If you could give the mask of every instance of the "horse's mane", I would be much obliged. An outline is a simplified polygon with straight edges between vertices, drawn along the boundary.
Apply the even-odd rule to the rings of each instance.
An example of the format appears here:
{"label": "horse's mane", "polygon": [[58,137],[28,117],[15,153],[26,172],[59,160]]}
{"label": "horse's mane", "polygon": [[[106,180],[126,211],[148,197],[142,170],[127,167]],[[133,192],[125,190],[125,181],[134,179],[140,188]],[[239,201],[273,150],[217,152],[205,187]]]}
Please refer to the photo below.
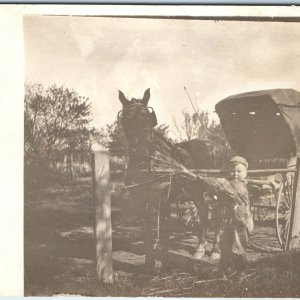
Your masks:
{"label": "horse's mane", "polygon": [[176,160],[181,163],[186,167],[188,168],[192,168],[193,166],[193,160],[189,152],[185,149],[179,146],[179,144],[171,141],[161,132],[154,128],[153,131],[153,141],[155,148],[155,150]]}
{"label": "horse's mane", "polygon": [[171,151],[175,149],[175,143],[174,143],[169,139],[160,131],[155,128],[153,128],[153,134],[155,146],[157,146],[157,150],[161,150],[159,148],[161,147],[162,152],[167,151]]}
{"label": "horse's mane", "polygon": [[153,129],[154,140],[153,141],[156,150],[166,155],[170,156],[188,168],[210,168],[220,166],[225,147],[212,140],[198,138],[186,141],[175,143],[171,141],[159,131],[155,129]]}

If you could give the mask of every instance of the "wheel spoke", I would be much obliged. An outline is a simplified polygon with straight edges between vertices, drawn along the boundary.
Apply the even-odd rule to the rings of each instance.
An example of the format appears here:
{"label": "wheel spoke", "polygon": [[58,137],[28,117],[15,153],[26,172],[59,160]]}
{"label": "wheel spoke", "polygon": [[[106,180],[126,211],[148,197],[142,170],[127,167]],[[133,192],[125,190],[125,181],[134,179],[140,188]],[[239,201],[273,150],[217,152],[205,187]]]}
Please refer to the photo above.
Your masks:
{"label": "wheel spoke", "polygon": [[286,238],[285,233],[285,225],[282,225],[280,230],[282,242],[284,247],[286,241],[285,236]]}
{"label": "wheel spoke", "polygon": [[288,245],[288,243],[287,245],[289,235],[290,227],[291,206],[292,200],[292,186],[289,184],[287,179],[286,181],[282,182],[282,184],[278,191],[276,199],[277,199],[276,212],[276,228],[278,240],[282,248],[283,249],[287,249]]}
{"label": "wheel spoke", "polygon": [[288,186],[289,198],[289,206],[291,207],[292,200],[293,194],[293,186],[291,185]]}
{"label": "wheel spoke", "polygon": [[287,229],[288,230],[290,222],[290,218],[289,217],[286,221],[285,226],[285,230],[284,230],[286,234]]}
{"label": "wheel spoke", "polygon": [[284,240],[285,241],[284,244],[284,249],[286,250],[288,246],[288,242],[290,227],[290,219],[291,218],[287,219],[287,221],[285,225]]}
{"label": "wheel spoke", "polygon": [[289,186],[285,186],[284,189],[284,196],[286,200],[286,207],[287,205],[290,209],[291,203],[290,193]]}

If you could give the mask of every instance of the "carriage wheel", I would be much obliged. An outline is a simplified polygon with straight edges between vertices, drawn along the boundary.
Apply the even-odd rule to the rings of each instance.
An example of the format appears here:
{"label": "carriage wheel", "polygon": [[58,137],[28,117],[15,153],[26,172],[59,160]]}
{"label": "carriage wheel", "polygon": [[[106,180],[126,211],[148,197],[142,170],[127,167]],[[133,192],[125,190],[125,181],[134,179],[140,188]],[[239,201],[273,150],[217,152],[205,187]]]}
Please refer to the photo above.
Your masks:
{"label": "carriage wheel", "polygon": [[286,179],[281,183],[280,187],[277,192],[276,211],[275,220],[276,218],[276,231],[278,240],[283,250],[287,250],[288,246],[288,240],[290,232],[291,224],[292,199],[293,195],[293,174],[287,174]]}

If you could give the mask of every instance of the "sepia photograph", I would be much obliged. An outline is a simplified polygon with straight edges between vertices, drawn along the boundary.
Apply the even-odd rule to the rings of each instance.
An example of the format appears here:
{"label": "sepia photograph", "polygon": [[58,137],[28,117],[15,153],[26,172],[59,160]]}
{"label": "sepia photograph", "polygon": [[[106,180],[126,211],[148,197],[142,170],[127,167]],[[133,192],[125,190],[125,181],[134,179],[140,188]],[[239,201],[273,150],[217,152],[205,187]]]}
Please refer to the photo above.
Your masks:
{"label": "sepia photograph", "polygon": [[195,16],[191,5],[189,14],[131,14],[125,15],[27,14],[23,16],[24,76],[24,296],[62,296],[66,295],[128,297],[300,297],[300,18],[256,14],[244,16],[230,15]]}

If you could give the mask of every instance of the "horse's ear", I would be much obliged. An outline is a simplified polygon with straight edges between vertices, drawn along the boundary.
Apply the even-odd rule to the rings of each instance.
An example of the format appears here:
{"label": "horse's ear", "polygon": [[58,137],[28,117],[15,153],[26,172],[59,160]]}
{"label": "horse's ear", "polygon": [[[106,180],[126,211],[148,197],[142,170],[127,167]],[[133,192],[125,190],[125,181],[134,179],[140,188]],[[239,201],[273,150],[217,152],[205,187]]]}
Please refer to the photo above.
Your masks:
{"label": "horse's ear", "polygon": [[148,104],[150,97],[150,88],[149,88],[145,91],[142,101],[144,105],[148,105]]}
{"label": "horse's ear", "polygon": [[124,107],[128,105],[130,101],[126,98],[122,91],[119,90],[119,99],[123,106]]}

